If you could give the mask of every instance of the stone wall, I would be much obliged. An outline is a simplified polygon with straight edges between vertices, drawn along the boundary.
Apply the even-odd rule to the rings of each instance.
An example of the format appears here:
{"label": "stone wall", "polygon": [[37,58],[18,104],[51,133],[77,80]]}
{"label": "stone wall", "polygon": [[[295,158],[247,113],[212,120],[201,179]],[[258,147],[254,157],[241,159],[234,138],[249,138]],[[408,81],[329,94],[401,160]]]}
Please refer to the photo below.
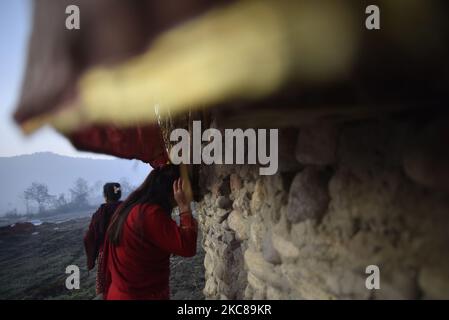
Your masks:
{"label": "stone wall", "polygon": [[[226,165],[204,166],[200,167],[200,185],[203,196],[200,206],[200,223],[204,236],[206,283],[203,292],[208,299],[380,299],[449,298],[449,198],[447,192],[422,186],[408,177],[404,169],[404,156],[416,130],[412,121],[381,119],[340,123],[319,123],[302,128],[284,129],[280,132],[280,171],[274,176],[259,176],[257,167],[246,165]],[[380,290],[369,290],[365,287],[366,267],[373,264],[380,267]]]}

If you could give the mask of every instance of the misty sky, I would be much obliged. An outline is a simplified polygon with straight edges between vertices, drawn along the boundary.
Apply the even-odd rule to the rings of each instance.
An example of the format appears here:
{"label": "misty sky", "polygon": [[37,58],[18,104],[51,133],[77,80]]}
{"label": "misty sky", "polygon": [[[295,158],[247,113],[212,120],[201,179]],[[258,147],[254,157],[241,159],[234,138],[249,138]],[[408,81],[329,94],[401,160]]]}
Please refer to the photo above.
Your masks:
{"label": "misty sky", "polygon": [[106,158],[104,156],[76,151],[67,140],[49,127],[42,129],[29,137],[23,136],[19,129],[12,120],[12,114],[16,106],[20,91],[21,83],[26,61],[27,49],[27,42],[30,31],[32,7],[32,2],[29,0],[0,0],[0,97],[0,156],[8,156],[45,151],[49,151],[63,155],[82,157]]}

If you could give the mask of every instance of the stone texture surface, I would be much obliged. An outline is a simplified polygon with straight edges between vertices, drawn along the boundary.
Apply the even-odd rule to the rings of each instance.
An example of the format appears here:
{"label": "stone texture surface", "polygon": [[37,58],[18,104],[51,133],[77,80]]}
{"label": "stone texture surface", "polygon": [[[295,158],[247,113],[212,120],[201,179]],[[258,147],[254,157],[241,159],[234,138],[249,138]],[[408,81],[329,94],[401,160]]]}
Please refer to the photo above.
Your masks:
{"label": "stone texture surface", "polygon": [[288,209],[287,218],[293,223],[297,223],[309,219],[320,219],[326,212],[330,200],[328,192],[328,178],[326,173],[317,167],[309,166],[297,174],[294,179],[290,188],[288,203]]}
{"label": "stone texture surface", "polygon": [[[286,167],[299,169],[292,172],[279,172],[273,176],[259,176],[257,166],[203,166],[200,173],[204,197],[200,204],[199,220],[204,236],[206,283],[203,291],[207,299],[409,299],[429,298],[449,299],[449,196],[442,190],[429,189],[406,176],[403,164],[404,154],[404,137],[412,136],[411,126],[398,120],[381,120],[340,124],[338,130],[321,125],[300,130],[298,146],[314,141],[325,141],[319,147],[335,150],[311,153],[309,148],[309,156],[301,155],[307,148],[301,148],[299,159],[304,166],[297,167],[293,164]],[[380,290],[369,290],[365,287],[366,267],[372,263],[380,267]],[[232,201],[232,207],[223,204],[222,196]]]}
{"label": "stone texture surface", "polygon": [[301,170],[302,164],[295,160],[296,136],[297,138],[299,129],[295,128],[284,128],[279,131],[279,141],[283,141],[283,143],[280,143],[278,147],[278,168],[279,172],[288,172]]}
{"label": "stone texture surface", "polygon": [[263,241],[262,246],[262,250],[263,256],[266,261],[275,265],[280,264],[281,262],[281,258],[279,253],[275,247],[274,247],[271,235],[267,235]]}
{"label": "stone texture surface", "polygon": [[407,147],[404,152],[403,161],[405,171],[409,177],[422,184],[434,189],[444,190],[449,193],[449,117],[444,117],[432,122],[423,129],[417,131],[412,140],[407,143]]}
{"label": "stone texture surface", "polygon": [[248,239],[248,225],[241,213],[241,212],[235,210],[230,213],[230,214],[228,218],[228,225],[231,230],[235,231],[235,235],[237,240],[244,240]]}
{"label": "stone texture surface", "polygon": [[298,162],[303,164],[324,165],[329,165],[335,163],[337,159],[336,156],[338,136],[338,128],[335,124],[324,123],[322,124],[312,125],[301,128],[299,134],[296,146],[296,158]]}

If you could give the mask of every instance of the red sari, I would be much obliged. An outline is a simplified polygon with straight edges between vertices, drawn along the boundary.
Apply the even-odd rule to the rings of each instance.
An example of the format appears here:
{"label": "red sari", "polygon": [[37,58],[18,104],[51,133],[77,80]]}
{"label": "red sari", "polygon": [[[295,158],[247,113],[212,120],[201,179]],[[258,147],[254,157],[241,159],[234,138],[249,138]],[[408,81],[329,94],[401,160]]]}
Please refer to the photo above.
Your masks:
{"label": "red sari", "polygon": [[123,226],[120,246],[114,246],[106,236],[104,251],[105,271],[106,282],[104,296],[105,300],[135,300],[158,299],[169,299],[170,254],[174,254],[179,256],[190,257],[196,255],[197,223],[191,214],[183,214],[180,219],[180,226],[161,208],[156,205],[146,204],[144,205],[137,205],[131,210]]}

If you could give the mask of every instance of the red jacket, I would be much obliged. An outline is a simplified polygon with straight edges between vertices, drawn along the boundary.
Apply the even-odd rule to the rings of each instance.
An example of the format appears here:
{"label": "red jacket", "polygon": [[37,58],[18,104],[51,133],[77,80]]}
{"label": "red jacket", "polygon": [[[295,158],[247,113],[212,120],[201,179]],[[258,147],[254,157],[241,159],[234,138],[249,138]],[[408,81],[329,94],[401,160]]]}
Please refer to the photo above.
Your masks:
{"label": "red jacket", "polygon": [[104,298],[108,300],[120,300],[135,299],[139,300],[150,299],[169,299],[170,254],[174,254],[179,256],[190,257],[196,255],[197,231],[197,223],[191,214],[183,214],[180,219],[180,227],[160,206],[149,204],[135,206],[130,212],[123,226],[120,246],[114,246],[106,236],[104,252],[106,281]]}

